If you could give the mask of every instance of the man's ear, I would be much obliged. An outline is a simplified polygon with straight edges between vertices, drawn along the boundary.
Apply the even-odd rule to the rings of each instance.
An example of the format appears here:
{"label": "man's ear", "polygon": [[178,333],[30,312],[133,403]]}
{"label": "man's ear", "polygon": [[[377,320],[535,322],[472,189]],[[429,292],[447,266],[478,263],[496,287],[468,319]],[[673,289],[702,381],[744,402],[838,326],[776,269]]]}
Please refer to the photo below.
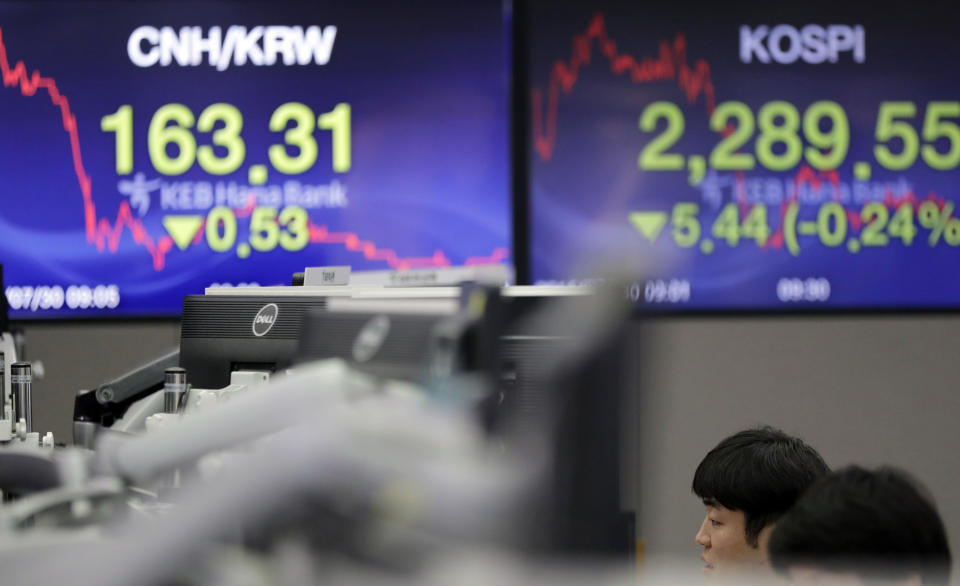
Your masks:
{"label": "man's ear", "polygon": [[769,541],[776,523],[771,523],[763,527],[758,536],[757,545],[757,549],[761,550],[768,559],[769,557]]}

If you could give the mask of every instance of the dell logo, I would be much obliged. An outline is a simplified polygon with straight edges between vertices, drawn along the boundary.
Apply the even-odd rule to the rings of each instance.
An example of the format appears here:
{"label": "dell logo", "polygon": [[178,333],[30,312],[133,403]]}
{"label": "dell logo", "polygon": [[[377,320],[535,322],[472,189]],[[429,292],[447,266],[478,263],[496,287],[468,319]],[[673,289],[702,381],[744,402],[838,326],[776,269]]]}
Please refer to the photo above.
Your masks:
{"label": "dell logo", "polygon": [[368,321],[361,329],[355,340],[353,347],[353,357],[358,362],[365,362],[373,358],[383,345],[389,333],[391,323],[389,318],[385,315],[377,315]]}
{"label": "dell logo", "polygon": [[252,330],[255,336],[261,337],[268,333],[272,328],[275,323],[278,316],[278,305],[271,303],[262,307],[258,312],[253,321]]}
{"label": "dell logo", "polygon": [[753,28],[745,25],[740,27],[740,60],[744,63],[751,63],[754,59],[761,63],[769,63],[792,64],[799,60],[809,64],[838,63],[840,52],[851,52],[854,63],[865,63],[865,31],[863,25],[833,25],[823,26],[812,24],[806,25],[799,29],[788,24],[780,24],[770,28],[764,25]]}

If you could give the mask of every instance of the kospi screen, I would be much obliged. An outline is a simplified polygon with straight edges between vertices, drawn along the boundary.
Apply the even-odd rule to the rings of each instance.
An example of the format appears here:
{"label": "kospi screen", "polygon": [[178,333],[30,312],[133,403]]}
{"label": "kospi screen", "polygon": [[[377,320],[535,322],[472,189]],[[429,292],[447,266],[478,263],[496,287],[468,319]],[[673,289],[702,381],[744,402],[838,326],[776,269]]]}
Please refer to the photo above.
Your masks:
{"label": "kospi screen", "polygon": [[634,297],[669,309],[905,308],[954,308],[960,305],[960,180],[960,95],[958,22],[921,3],[891,7],[839,2],[650,3],[652,2],[530,2],[529,98],[531,269],[533,282],[566,282],[592,278],[606,260],[616,258],[649,278],[632,289]]}
{"label": "kospi screen", "polygon": [[508,85],[510,73],[509,23],[501,0],[419,0],[415,4],[377,0],[277,2],[225,1],[0,2],[0,261],[5,267],[6,293],[14,317],[176,315],[186,296],[212,285],[283,284],[306,266],[340,265],[379,270],[510,262]]}

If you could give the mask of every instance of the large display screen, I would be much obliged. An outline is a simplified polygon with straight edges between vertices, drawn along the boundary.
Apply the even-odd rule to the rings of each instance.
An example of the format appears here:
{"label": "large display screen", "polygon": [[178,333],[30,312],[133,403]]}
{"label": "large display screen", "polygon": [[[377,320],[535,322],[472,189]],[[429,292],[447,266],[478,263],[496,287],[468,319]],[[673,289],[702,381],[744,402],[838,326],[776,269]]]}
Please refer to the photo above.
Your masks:
{"label": "large display screen", "polygon": [[419,0],[415,3],[367,0],[307,2],[189,1],[97,2],[0,2],[0,255],[12,317],[131,316],[179,314],[185,294],[201,293],[209,285],[285,284],[306,266],[342,265],[377,270],[510,262],[509,119],[510,38],[502,0]]}
{"label": "large display screen", "polygon": [[956,308],[960,303],[960,135],[959,25],[934,6],[914,3],[891,12],[883,6],[838,2],[661,3],[657,2],[530,2],[530,160],[531,274],[534,282],[568,282],[594,278],[607,260],[618,259],[648,278],[633,289],[634,296],[649,303],[680,309],[889,308]]}

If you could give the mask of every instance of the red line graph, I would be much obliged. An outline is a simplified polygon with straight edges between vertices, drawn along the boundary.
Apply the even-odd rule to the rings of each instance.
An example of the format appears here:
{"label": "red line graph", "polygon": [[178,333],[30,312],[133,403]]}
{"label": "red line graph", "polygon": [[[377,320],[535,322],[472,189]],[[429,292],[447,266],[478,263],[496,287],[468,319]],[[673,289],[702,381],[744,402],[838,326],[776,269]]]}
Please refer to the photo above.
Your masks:
{"label": "red line graph", "polygon": [[[29,73],[24,61],[18,61],[11,69],[0,26],[0,71],[4,87],[18,87],[24,97],[34,97],[39,89],[45,89],[52,104],[59,109],[64,130],[68,133],[74,169],[83,199],[85,227],[87,242],[95,245],[100,253],[106,249],[113,253],[117,252],[124,229],[129,230],[135,243],[144,247],[152,258],[154,270],[161,271],[165,266],[166,254],[173,249],[173,240],[169,235],[164,235],[155,240],[148,232],[142,221],[133,216],[128,201],[120,202],[116,219],[98,218],[92,195],[92,180],[84,167],[76,118],[70,107],[68,98],[62,94],[53,78],[42,76],[37,69]],[[363,240],[355,233],[330,233],[326,226],[316,226],[309,224],[310,243],[342,243],[348,250],[360,252],[369,260],[386,261],[391,268],[398,269],[450,266],[450,261],[440,249],[428,257],[399,257],[394,250],[378,248],[375,243]],[[475,265],[486,259],[498,259],[491,262],[498,262],[509,257],[509,250],[498,247],[490,257],[470,257]],[[238,217],[248,217],[253,210],[249,204],[235,211]],[[191,245],[202,242],[203,230],[199,230]]]}
{"label": "red line graph", "polygon": [[101,253],[106,245],[111,252],[116,252],[124,227],[130,230],[136,243],[145,247],[151,256],[155,270],[162,270],[166,253],[174,243],[169,236],[163,236],[156,242],[147,231],[140,220],[133,217],[127,202],[121,202],[116,219],[112,224],[107,218],[97,218],[96,207],[92,197],[92,182],[83,165],[76,119],[70,107],[67,97],[60,92],[53,78],[43,77],[37,69],[28,75],[24,61],[19,61],[11,69],[0,27],[0,73],[5,87],[18,86],[22,96],[31,97],[41,88],[47,91],[52,104],[60,110],[63,126],[69,137],[74,169],[83,197],[86,236],[88,243],[93,243]]}
{"label": "red line graph", "polygon": [[531,89],[532,109],[532,127],[535,150],[544,162],[551,159],[556,143],[559,94],[561,90],[566,94],[570,93],[578,81],[581,68],[591,63],[594,41],[601,55],[609,60],[611,72],[616,75],[628,74],[631,81],[637,85],[658,81],[675,80],[692,105],[702,93],[708,114],[712,114],[715,107],[714,87],[708,62],[699,58],[692,67],[687,63],[686,40],[682,33],[678,33],[671,43],[663,39],[659,45],[659,54],[656,58],[647,56],[638,59],[628,54],[620,53],[614,40],[608,36],[604,15],[597,12],[585,32],[574,36],[570,61],[557,60],[551,69],[547,95],[547,108],[545,121],[542,110],[543,96],[539,88]]}
{"label": "red line graph", "polygon": [[372,242],[361,240],[357,234],[346,232],[330,232],[326,226],[316,226],[309,222],[309,238],[311,243],[339,243],[344,245],[348,250],[361,252],[367,260],[386,261],[391,268],[401,269],[450,266],[450,261],[441,250],[437,250],[431,257],[419,257],[399,258],[395,251],[388,249],[380,249]]}
{"label": "red line graph", "polygon": [[475,265],[496,264],[510,257],[510,250],[504,247],[496,248],[490,257],[471,257],[466,260],[464,264],[468,266]]}

